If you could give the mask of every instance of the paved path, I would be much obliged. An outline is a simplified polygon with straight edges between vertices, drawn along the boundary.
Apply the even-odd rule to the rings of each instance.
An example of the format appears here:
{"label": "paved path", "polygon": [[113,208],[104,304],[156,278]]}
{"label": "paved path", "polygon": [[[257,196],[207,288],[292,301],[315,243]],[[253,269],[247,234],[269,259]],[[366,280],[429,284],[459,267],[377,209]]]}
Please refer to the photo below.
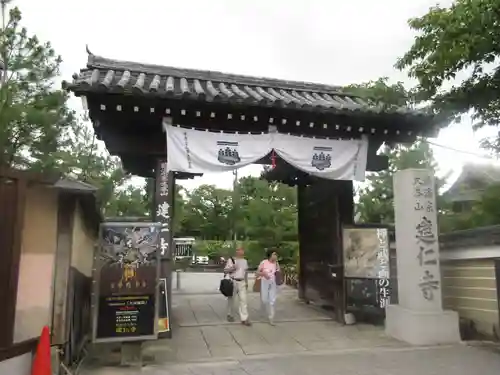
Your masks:
{"label": "paved path", "polygon": [[[176,326],[186,327],[202,325],[216,325],[227,324],[226,318],[227,310],[227,299],[217,291],[216,293],[199,295],[175,295],[172,302],[172,320]],[[297,298],[297,291],[288,287],[281,288],[276,307],[276,321],[280,322],[289,321],[305,321],[332,320],[325,313],[299,302]],[[255,321],[267,321],[261,313],[260,301],[258,293],[248,292],[248,305],[250,320]]]}
{"label": "paved path", "polygon": [[179,282],[180,290],[177,286],[177,279],[175,271],[173,277],[172,289],[174,294],[209,294],[218,293],[218,290],[221,278],[223,277],[223,273],[209,272],[180,272],[180,284]]}
{"label": "paved path", "polygon": [[497,375],[500,368],[500,353],[461,345],[427,348],[381,348],[320,351],[304,353],[254,355],[241,359],[200,363],[184,363],[150,366],[141,369],[119,368],[101,368],[90,373],[94,375],[269,375],[385,375],[468,375],[472,374],[491,375]]}
{"label": "paved path", "polygon": [[213,374],[255,375],[268,374],[278,375],[282,374],[375,375],[413,375],[418,373],[452,375],[468,375],[474,372],[483,375],[498,374],[500,367],[500,354],[486,350],[468,347],[462,344],[450,347],[416,348],[397,341],[386,336],[382,327],[360,324],[345,326],[336,323],[324,312],[296,300],[297,292],[284,287],[279,296],[275,327],[269,325],[259,313],[260,304],[256,294],[250,292],[249,299],[250,314],[254,323],[252,327],[245,327],[238,323],[225,322],[225,298],[207,285],[209,280],[221,280],[217,275],[211,274],[196,278],[192,273],[190,282],[184,292],[174,296],[173,302],[174,338],[170,340],[158,340],[144,345],[144,353],[150,364],[140,370],[102,367],[107,364],[119,362],[118,353],[107,347],[97,347],[103,361],[94,362],[94,367],[85,373],[93,375],[144,374],[156,375]]}
{"label": "paved path", "polygon": [[[220,293],[192,294],[179,294],[174,296],[173,307],[173,338],[145,343],[143,353],[154,365],[169,365],[175,363],[214,361],[242,359],[255,355],[280,355],[284,353],[304,353],[322,350],[347,350],[365,348],[391,347],[396,348],[404,345],[400,342],[386,337],[382,327],[360,324],[352,326],[343,326],[335,322],[323,311],[298,301],[296,290],[284,287],[278,297],[275,322],[276,326],[270,326],[260,312],[260,302],[257,294],[250,292],[248,297],[250,316],[254,326],[247,327],[237,323],[226,322],[226,300]],[[119,362],[119,352],[107,344],[97,348],[101,365]]]}

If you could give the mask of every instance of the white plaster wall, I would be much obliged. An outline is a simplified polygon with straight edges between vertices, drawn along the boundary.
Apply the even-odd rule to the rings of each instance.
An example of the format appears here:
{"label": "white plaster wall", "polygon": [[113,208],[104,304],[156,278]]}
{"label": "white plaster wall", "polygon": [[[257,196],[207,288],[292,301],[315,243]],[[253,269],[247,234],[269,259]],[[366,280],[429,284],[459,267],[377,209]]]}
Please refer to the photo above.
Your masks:
{"label": "white plaster wall", "polygon": [[31,353],[26,353],[26,354],[16,357],[0,362],[0,375],[30,375],[31,371],[32,356]]}
{"label": "white plaster wall", "polygon": [[42,186],[32,186],[27,193],[24,218],[24,227],[22,237],[21,252],[14,331],[14,344],[39,336],[44,325],[50,324],[51,316],[52,290],[57,234],[57,194],[55,190],[51,190]]}

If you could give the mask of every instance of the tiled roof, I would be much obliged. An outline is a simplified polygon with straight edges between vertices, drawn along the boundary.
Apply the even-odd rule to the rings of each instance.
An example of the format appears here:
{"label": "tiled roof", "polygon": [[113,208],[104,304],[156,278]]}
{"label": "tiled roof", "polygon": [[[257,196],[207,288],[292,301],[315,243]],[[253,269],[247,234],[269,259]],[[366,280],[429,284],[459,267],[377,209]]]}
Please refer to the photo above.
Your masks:
{"label": "tiled roof", "polygon": [[75,180],[64,178],[65,179],[61,179],[54,184],[54,187],[62,190],[73,191],[84,193],[93,193],[97,191],[98,189],[94,186],[90,184],[83,182]]}
{"label": "tiled roof", "polygon": [[[480,199],[487,187],[500,182],[500,167],[496,165],[488,164],[467,163],[462,167],[462,171],[457,179],[444,194],[444,197],[451,202],[459,202],[476,201]],[[470,181],[476,182],[476,186],[470,186]]]}
{"label": "tiled roof", "polygon": [[79,75],[73,75],[73,82],[63,82],[63,88],[84,96],[87,92],[103,92],[178,98],[187,98],[209,101],[236,102],[260,106],[274,106],[292,108],[316,109],[329,112],[360,111],[377,113],[384,112],[414,115],[423,115],[423,113],[402,107],[388,108],[381,104],[370,103],[361,97],[345,93],[338,87],[319,84],[253,77],[216,72],[176,68],[125,61],[113,60],[89,54],[87,68],[82,70]]}

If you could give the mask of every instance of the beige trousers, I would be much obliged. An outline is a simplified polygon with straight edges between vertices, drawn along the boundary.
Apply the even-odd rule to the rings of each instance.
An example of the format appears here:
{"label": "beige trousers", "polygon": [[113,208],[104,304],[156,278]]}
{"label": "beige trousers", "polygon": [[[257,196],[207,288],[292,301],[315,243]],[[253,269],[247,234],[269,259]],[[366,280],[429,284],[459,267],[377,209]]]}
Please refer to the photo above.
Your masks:
{"label": "beige trousers", "polygon": [[233,286],[234,284],[233,293],[233,297],[229,297],[227,300],[227,315],[232,317],[236,309],[236,299],[238,302],[238,310],[241,321],[247,321],[249,317],[248,311],[247,300],[247,290],[245,281],[237,281],[233,280]]}

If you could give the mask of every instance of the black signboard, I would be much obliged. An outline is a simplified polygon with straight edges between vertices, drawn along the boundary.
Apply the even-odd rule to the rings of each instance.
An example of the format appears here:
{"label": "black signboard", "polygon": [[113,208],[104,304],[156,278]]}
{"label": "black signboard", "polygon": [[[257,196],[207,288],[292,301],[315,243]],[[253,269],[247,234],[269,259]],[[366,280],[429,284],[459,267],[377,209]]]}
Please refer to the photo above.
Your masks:
{"label": "black signboard", "polygon": [[145,336],[154,334],[155,312],[154,295],[132,296],[118,296],[100,297],[98,308],[99,323],[97,327],[97,337],[100,338],[140,336]]}
{"label": "black signboard", "polygon": [[345,278],[346,288],[346,298],[348,309],[352,307],[360,309],[368,307],[379,307],[379,299],[377,289],[377,279],[359,278],[356,279],[352,278]]}
{"label": "black signboard", "polygon": [[146,223],[106,223],[101,225],[100,244],[95,257],[94,277],[93,342],[102,342],[144,340],[157,338],[157,313],[159,254],[158,248],[160,224]]}

